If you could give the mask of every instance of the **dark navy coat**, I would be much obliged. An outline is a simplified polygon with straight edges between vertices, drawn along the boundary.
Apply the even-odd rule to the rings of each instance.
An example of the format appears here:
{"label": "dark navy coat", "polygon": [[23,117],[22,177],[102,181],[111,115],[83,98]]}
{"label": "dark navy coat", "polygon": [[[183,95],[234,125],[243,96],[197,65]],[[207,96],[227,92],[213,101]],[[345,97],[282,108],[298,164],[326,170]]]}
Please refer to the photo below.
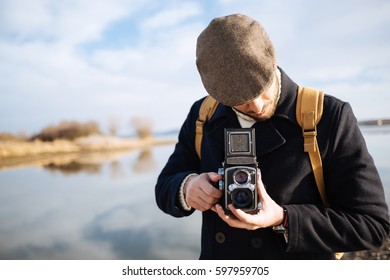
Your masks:
{"label": "dark navy coat", "polygon": [[[313,175],[308,155],[304,152],[302,130],[296,121],[295,112],[298,86],[282,71],[282,91],[275,114],[270,120],[254,123],[257,158],[267,192],[279,205],[284,205],[288,212],[289,222],[289,236],[287,245],[280,234],[274,233],[270,227],[253,231],[232,228],[210,210],[203,212],[202,223],[201,259],[332,259],[332,252],[372,249],[381,245],[389,234],[389,217],[382,184],[372,158],[369,154],[355,117],[349,104],[331,96],[325,95],[323,116],[317,127],[319,148],[322,156],[325,184],[330,207],[323,207]],[[204,134],[202,144],[202,157],[200,161],[195,150],[195,124],[202,100],[198,100],[192,107],[181,129],[178,142],[173,153],[159,176],[155,190],[157,203],[161,210],[175,217],[189,216],[193,211],[183,211],[178,200],[178,191],[183,180],[189,173],[216,172],[224,159],[224,128],[240,128],[237,116],[231,108],[220,104],[212,118],[204,128]]]}

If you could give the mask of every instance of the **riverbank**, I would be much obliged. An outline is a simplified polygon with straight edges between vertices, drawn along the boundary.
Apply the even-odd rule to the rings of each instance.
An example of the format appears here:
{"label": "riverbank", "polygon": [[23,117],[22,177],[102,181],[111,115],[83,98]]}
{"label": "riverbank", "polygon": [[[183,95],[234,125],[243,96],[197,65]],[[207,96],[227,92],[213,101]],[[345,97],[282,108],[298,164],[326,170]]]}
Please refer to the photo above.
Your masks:
{"label": "riverbank", "polygon": [[174,140],[168,140],[149,137],[141,139],[139,138],[122,138],[100,135],[93,135],[76,139],[72,141],[59,139],[51,142],[44,142],[39,140],[31,141],[0,141],[0,170],[29,166],[44,166],[49,164],[72,160],[75,158],[86,157],[95,157],[109,158],[118,156],[118,155],[138,149],[145,149],[157,145],[173,144]]}

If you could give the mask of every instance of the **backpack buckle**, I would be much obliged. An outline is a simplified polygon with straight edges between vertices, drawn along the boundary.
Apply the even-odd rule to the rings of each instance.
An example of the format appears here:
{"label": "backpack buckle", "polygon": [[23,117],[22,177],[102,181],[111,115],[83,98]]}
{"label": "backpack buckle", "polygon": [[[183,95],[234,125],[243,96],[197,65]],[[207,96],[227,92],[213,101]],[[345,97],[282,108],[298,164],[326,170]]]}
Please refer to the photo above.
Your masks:
{"label": "backpack buckle", "polygon": [[304,146],[304,151],[307,152],[316,152],[316,148],[315,141],[316,143],[317,130],[315,126],[314,129],[315,130],[308,130],[306,132],[303,128]]}

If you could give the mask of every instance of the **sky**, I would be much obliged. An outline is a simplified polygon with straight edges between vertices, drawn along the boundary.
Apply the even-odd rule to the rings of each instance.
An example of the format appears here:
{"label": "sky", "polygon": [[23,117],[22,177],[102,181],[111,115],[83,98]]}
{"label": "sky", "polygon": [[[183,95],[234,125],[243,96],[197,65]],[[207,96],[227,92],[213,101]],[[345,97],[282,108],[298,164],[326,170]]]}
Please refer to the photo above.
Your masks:
{"label": "sky", "polygon": [[226,0],[204,1],[178,0],[62,0],[0,0],[0,132],[23,133],[31,135],[38,132],[43,128],[66,120],[83,122],[97,121],[103,131],[108,129],[110,122],[116,122],[122,135],[132,133],[131,119],[144,118],[152,122],[154,132],[179,129],[193,102],[206,95],[195,65],[196,38],[213,18],[235,13],[245,14],[259,21],[266,29],[276,48],[278,64],[297,84],[319,88],[351,104],[358,120],[390,118],[390,0],[346,0],[336,1],[322,0],[270,1]]}

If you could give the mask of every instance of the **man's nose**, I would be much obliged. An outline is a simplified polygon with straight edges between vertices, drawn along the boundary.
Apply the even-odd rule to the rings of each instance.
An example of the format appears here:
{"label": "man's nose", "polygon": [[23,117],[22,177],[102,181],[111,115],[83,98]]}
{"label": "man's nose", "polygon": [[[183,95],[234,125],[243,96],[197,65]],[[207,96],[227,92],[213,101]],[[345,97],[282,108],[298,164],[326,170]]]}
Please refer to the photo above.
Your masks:
{"label": "man's nose", "polygon": [[257,114],[261,113],[263,109],[264,103],[264,102],[261,97],[258,97],[258,98],[254,100],[248,104],[251,111],[252,111]]}

